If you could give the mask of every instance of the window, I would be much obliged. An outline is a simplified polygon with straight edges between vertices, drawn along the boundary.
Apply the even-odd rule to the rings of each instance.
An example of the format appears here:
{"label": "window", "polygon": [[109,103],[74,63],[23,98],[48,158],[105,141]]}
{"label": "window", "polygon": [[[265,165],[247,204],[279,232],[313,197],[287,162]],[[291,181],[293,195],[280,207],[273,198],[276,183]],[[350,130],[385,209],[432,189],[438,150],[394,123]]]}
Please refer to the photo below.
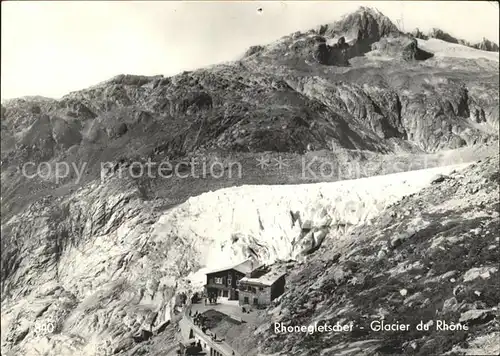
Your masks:
{"label": "window", "polygon": [[218,284],[223,284],[223,277],[215,277],[214,280],[215,283]]}
{"label": "window", "polygon": [[227,282],[230,287],[232,284],[232,278],[230,277],[229,276]]}
{"label": "window", "polygon": [[254,305],[257,305],[258,304],[258,300],[259,299],[255,298],[253,300]]}
{"label": "window", "polygon": [[259,291],[263,291],[265,289],[263,287],[259,287]]}
{"label": "window", "polygon": [[244,302],[245,304],[249,304],[249,298],[248,297],[244,297]]}

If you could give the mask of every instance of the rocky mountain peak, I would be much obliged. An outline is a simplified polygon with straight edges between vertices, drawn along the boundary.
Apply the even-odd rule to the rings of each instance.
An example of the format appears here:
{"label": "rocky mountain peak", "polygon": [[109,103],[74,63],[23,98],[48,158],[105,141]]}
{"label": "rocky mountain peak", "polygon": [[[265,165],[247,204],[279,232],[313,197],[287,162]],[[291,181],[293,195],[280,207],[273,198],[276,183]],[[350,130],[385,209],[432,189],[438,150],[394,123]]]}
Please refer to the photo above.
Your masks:
{"label": "rocky mountain peak", "polygon": [[345,15],[339,20],[330,25],[324,25],[320,30],[324,35],[334,37],[345,36],[347,40],[356,40],[367,39],[372,40],[372,42],[378,41],[381,37],[393,34],[399,34],[400,32],[395,24],[381,12],[375,9],[362,6],[353,12]]}
{"label": "rocky mountain peak", "polygon": [[442,40],[451,43],[459,43],[459,40],[448,33],[438,28],[432,28],[429,32],[427,36],[429,38],[434,38]]}
{"label": "rocky mountain peak", "polygon": [[[320,26],[316,32],[326,40],[317,45],[314,55],[315,59],[321,64],[330,65],[348,66],[351,58],[362,55],[372,50],[372,45],[380,40],[384,37],[391,36],[398,37],[401,33],[391,20],[379,11],[375,9],[362,6],[355,11],[345,15],[338,21],[330,24]],[[325,42],[332,41],[337,42],[331,47]]]}
{"label": "rocky mountain peak", "polygon": [[473,46],[473,47],[481,50],[493,52],[497,52],[499,51],[499,47],[498,44],[494,43],[495,42],[489,40],[485,38],[483,38],[482,41],[474,45]]}

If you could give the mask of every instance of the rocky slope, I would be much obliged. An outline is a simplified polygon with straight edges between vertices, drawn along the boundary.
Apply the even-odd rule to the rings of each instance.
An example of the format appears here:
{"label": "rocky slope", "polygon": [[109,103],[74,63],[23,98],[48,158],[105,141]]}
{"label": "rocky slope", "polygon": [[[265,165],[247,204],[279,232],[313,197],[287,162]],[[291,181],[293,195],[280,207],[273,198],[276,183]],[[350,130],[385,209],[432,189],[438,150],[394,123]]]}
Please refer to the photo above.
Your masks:
{"label": "rocky slope", "polygon": [[[437,173],[450,173],[454,166],[339,182],[289,186],[246,186],[229,188],[191,198],[177,207],[164,211],[161,201],[144,201],[138,188],[132,180],[109,175],[102,184],[92,184],[53,204],[46,200],[36,201],[22,214],[17,215],[2,226],[2,269],[6,276],[1,283],[4,291],[2,325],[2,346],[14,354],[30,354],[39,352],[57,355],[91,355],[124,351],[134,354],[139,348],[148,354],[165,349],[165,337],[173,348],[172,330],[164,331],[170,321],[175,321],[176,294],[183,292],[190,294],[201,289],[204,268],[213,268],[251,256],[262,262],[271,263],[281,260],[301,260],[308,255],[314,256],[326,243],[329,251],[338,249],[330,244],[342,238],[360,224],[371,224],[381,212],[406,194],[418,191],[435,179]],[[144,334],[152,330],[156,335],[150,342]],[[52,325],[51,333],[40,329],[43,325]]]}
{"label": "rocky slope", "polygon": [[[32,98],[14,100],[5,104],[2,122],[2,212],[5,216],[22,208],[28,196],[42,196],[53,193],[56,186],[47,181],[32,179],[28,182],[17,170],[30,160],[35,163],[63,161],[81,167],[81,185],[100,177],[101,162],[146,159],[158,162],[167,159],[187,159],[191,156],[218,156],[269,151],[302,154],[308,150],[345,148],[387,153],[400,151],[413,152],[427,152],[497,140],[498,118],[498,62],[480,59],[440,56],[413,63],[398,58],[389,61],[391,51],[376,49],[362,57],[352,57],[350,67],[324,66],[303,60],[293,52],[296,45],[306,43],[305,39],[289,37],[235,64],[229,64],[182,74],[171,78],[152,78],[122,76],[88,89],[70,94],[60,100]],[[72,168],[71,174],[58,185],[71,184],[76,177]],[[27,166],[27,173],[32,174],[35,166]]]}
{"label": "rocky slope", "polygon": [[[230,250],[234,242],[241,256],[252,249],[263,261],[295,257],[305,251],[316,250],[336,229],[322,231],[324,221],[338,221],[332,200],[339,195],[326,188],[326,200],[317,199],[323,188],[302,188],[264,189],[259,201],[249,202],[258,223],[259,210],[266,211],[266,218],[260,218],[266,234],[257,225],[245,226],[243,208],[235,218],[226,207],[245,197],[246,188],[210,193],[184,202],[190,197],[217,189],[248,184],[290,184],[324,182],[466,162],[486,156],[498,148],[498,55],[469,48],[465,58],[426,42],[416,41],[401,33],[384,15],[365,7],[336,23],[284,37],[271,44],[251,48],[241,60],[181,74],[169,78],[122,75],[57,100],[39,97],[19,98],[2,103],[1,135],[2,297],[2,354],[93,355],[100,353],[158,354],[173,346],[173,326],[166,324],[176,303],[176,293],[192,289],[186,277],[210,263],[205,247]],[[380,185],[390,196],[382,200],[368,192],[362,193],[367,202],[356,224],[376,217],[385,205],[401,198],[405,186],[413,192],[426,182],[417,180],[416,184]],[[291,210],[314,223],[309,232],[301,225],[289,226]],[[316,160],[309,168],[317,173],[327,166],[331,173],[304,176],[304,161]],[[168,169],[169,178],[158,176],[157,167],[168,159],[174,168]],[[200,162],[219,167],[200,178]],[[207,225],[223,227],[224,235],[211,241],[215,234]],[[150,163],[156,174],[141,174],[140,167]],[[240,165],[241,175],[228,176],[235,163]],[[218,206],[209,205],[204,199],[220,196]],[[257,167],[257,157],[269,163],[266,170]],[[284,244],[271,240],[275,232],[283,237]],[[291,243],[299,236],[306,245],[296,247]],[[349,216],[347,209],[337,209],[342,218]],[[150,340],[146,331],[152,327],[156,336]],[[283,167],[273,164],[283,158],[287,161]],[[256,186],[248,192],[262,191]]]}
{"label": "rocky slope", "polygon": [[[320,355],[353,354],[360,355],[405,354],[425,355],[434,354],[461,354],[492,355],[500,352],[499,295],[499,273],[498,268],[499,180],[498,155],[436,180],[431,186],[407,197],[388,208],[369,225],[357,226],[344,241],[329,241],[305,263],[289,265],[288,291],[263,316],[262,324],[252,331],[261,344],[260,351],[267,355]],[[286,325],[308,325],[327,322],[333,325],[337,322],[355,324],[353,332],[301,334],[303,333],[275,334],[272,328],[273,322],[282,322]],[[416,326],[420,321],[429,324],[429,329],[422,331],[371,331],[368,325],[375,320]],[[436,330],[438,320],[467,325],[469,330],[456,331]]]}

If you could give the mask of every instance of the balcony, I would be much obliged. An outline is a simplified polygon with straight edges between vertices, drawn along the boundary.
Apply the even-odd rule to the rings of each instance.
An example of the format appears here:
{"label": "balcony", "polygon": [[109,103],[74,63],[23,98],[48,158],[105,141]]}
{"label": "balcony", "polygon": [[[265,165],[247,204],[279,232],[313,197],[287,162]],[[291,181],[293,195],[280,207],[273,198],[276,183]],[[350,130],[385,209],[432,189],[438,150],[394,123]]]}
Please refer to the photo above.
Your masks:
{"label": "balcony", "polygon": [[215,288],[219,289],[224,288],[230,288],[227,285],[223,284],[218,284],[211,282],[213,283],[209,283],[204,286],[207,288]]}

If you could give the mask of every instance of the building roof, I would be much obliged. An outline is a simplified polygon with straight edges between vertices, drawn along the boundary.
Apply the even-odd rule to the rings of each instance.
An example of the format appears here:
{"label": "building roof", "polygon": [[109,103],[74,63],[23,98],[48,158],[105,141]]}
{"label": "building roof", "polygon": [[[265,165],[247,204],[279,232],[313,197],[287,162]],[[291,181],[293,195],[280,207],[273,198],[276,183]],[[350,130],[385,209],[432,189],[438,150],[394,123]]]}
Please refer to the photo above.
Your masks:
{"label": "building roof", "polygon": [[241,282],[246,283],[258,286],[271,286],[280,278],[286,274],[286,272],[280,269],[272,269],[266,273],[259,276],[253,277],[245,277],[243,278],[238,282],[243,283]]}
{"label": "building roof", "polygon": [[243,274],[246,274],[251,272],[254,268],[258,266],[252,259],[248,259],[236,265],[231,265],[221,268],[214,270],[209,271],[205,274],[211,274],[224,271],[233,269]]}

